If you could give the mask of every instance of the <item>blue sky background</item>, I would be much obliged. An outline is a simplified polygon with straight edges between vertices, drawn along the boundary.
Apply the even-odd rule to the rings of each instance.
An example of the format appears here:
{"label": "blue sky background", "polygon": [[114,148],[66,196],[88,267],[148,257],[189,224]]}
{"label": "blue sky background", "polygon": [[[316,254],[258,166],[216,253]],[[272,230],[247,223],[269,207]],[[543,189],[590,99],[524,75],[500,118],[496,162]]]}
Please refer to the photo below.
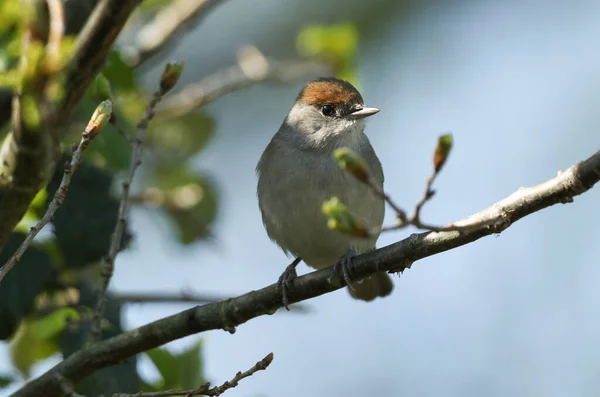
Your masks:
{"label": "blue sky background", "polygon": [[[410,6],[389,1],[320,1],[227,0],[169,56],[186,61],[186,81],[194,80],[219,67],[230,65],[240,44],[254,44],[271,56],[293,55],[294,33],[305,23],[357,19],[361,26],[360,88],[367,104],[381,108],[382,112],[368,121],[367,132],[384,166],[387,191],[405,208],[412,209],[431,170],[431,156],[438,134],[452,131],[456,147],[436,184],[437,196],[424,208],[423,220],[438,224],[453,221],[485,208],[521,187],[539,183],[600,149],[600,24],[600,3],[595,1],[422,1]],[[201,337],[205,342],[206,375],[214,383],[221,383],[272,351],[276,355],[272,366],[227,392],[228,396],[447,396],[566,396],[594,394],[599,389],[600,355],[600,266],[600,189],[596,188],[569,204],[556,206],[525,218],[501,234],[418,262],[400,277],[396,277],[393,296],[368,304],[350,299],[344,290],[306,302],[312,311],[261,317],[239,327],[234,336],[222,331],[191,337],[168,345],[176,351]],[[254,167],[262,151],[285,116],[303,82],[286,86],[259,85],[226,97],[207,107],[218,118],[217,136],[197,160],[197,168],[209,171],[219,183],[222,195],[220,215],[215,228],[216,241],[182,248],[173,240],[164,224],[144,211],[134,211],[133,226],[138,234],[133,248],[119,257],[113,288],[120,291],[194,291],[234,296],[275,282],[289,260],[263,231],[256,200]],[[183,309],[185,305],[135,305],[126,309],[126,325],[133,328]],[[413,232],[409,230],[382,235],[378,245],[387,245]],[[0,371],[9,368],[7,347],[0,344]],[[143,374],[155,376],[151,366],[143,360]],[[47,369],[55,360],[37,367],[37,372]],[[386,222],[393,222],[393,214],[388,211]]]}

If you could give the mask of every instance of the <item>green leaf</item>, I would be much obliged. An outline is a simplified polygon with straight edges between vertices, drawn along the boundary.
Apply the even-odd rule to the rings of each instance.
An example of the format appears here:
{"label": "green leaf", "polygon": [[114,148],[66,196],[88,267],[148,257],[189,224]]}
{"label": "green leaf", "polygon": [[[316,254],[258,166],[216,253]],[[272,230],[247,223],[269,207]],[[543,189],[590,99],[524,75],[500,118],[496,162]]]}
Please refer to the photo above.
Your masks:
{"label": "green leaf", "polygon": [[44,214],[45,212],[45,204],[47,196],[46,188],[42,188],[36,195],[33,200],[30,204],[27,211],[21,220],[15,228],[15,232],[29,233],[30,228],[35,225]]}
{"label": "green leaf", "polygon": [[179,240],[185,245],[199,240],[209,235],[209,227],[216,217],[218,208],[218,199],[215,185],[206,175],[188,170],[182,167],[162,167],[154,170],[155,187],[162,193],[162,202],[160,207],[177,228]]}
{"label": "green leaf", "polygon": [[[63,204],[57,211],[53,218],[54,232],[58,246],[64,260],[64,265],[68,268],[80,268],[100,260],[108,251],[112,234],[116,224],[118,216],[119,201],[111,193],[113,178],[109,172],[94,166],[84,161],[72,180],[69,191]],[[70,156],[65,155],[57,167],[55,174],[47,187],[48,194],[47,205],[56,192],[62,177],[65,162],[70,160]],[[121,242],[124,248],[132,237],[127,230]]]}
{"label": "green leaf", "polygon": [[197,388],[206,382],[203,375],[203,368],[201,352],[202,350],[202,341],[200,340],[189,349],[179,354],[173,354],[164,348],[158,348],[146,352],[161,375],[163,381],[154,386],[159,390],[170,389],[183,389],[185,390]]}
{"label": "green leaf", "polygon": [[157,389],[174,389],[178,388],[179,378],[177,370],[176,360],[174,355],[164,348],[156,348],[146,352],[146,354],[151,360],[161,376],[162,381],[154,385]]}
{"label": "green leaf", "polygon": [[[53,270],[52,264],[49,256],[34,245],[29,247],[18,264],[9,272],[0,284],[0,339],[5,340],[12,335],[22,318],[30,314],[34,307],[35,299],[52,278]],[[25,239],[25,235],[21,233],[14,233],[0,252],[0,263],[4,264],[16,250]]]}
{"label": "green leaf", "polygon": [[51,356],[59,351],[58,340],[58,335],[64,330],[68,323],[69,319],[74,320],[78,320],[79,316],[76,310],[69,308],[56,310],[56,311],[46,316],[38,318],[29,318],[22,321],[11,343],[11,357],[13,365],[22,373],[25,378],[29,377],[31,367],[36,363]]}
{"label": "green leaf", "polygon": [[205,380],[203,376],[202,353],[202,340],[198,340],[192,347],[181,354],[177,356],[177,361],[180,367],[179,375],[181,388],[187,390],[196,388],[205,383]]}
{"label": "green leaf", "polygon": [[104,75],[110,83],[115,91],[124,90],[136,90],[134,69],[127,65],[117,50],[112,50],[107,59],[106,65],[102,71]]}
{"label": "green leaf", "polygon": [[188,158],[198,153],[214,135],[215,123],[213,118],[204,113],[198,112],[193,112],[176,118],[172,118],[158,117],[150,123],[147,133],[146,142],[156,150],[157,154],[165,153],[165,161],[176,159],[180,163],[181,157]]}
{"label": "green leaf", "polygon": [[298,50],[302,55],[310,57],[317,57],[329,60],[334,69],[334,74],[338,77],[350,81],[356,85],[357,79],[355,68],[359,37],[358,31],[355,25],[350,23],[339,23],[341,24],[323,25],[316,24],[307,26],[299,32],[296,43]]}
{"label": "green leaf", "polygon": [[74,308],[61,308],[43,317],[30,320],[30,325],[31,331],[35,334],[37,338],[46,340],[47,339],[51,339],[57,337],[60,332],[62,332],[69,321],[79,321],[79,313]]}

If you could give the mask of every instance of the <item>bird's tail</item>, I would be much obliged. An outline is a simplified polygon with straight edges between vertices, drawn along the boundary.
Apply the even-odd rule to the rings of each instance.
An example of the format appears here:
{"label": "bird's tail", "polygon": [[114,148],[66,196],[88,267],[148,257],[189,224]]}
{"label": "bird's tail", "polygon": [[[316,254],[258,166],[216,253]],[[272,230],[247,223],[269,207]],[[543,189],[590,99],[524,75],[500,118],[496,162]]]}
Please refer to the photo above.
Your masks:
{"label": "bird's tail", "polygon": [[393,284],[391,279],[388,274],[384,272],[380,272],[366,278],[358,282],[352,283],[348,290],[351,296],[356,299],[367,301],[371,301],[378,297],[384,297],[390,294],[393,289]]}

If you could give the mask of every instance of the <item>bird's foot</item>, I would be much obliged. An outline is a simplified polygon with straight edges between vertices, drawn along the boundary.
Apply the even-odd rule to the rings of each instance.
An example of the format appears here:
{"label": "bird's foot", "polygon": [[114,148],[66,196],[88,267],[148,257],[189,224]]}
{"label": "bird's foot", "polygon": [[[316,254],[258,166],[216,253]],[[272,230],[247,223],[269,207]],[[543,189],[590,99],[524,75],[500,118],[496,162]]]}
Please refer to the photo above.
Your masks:
{"label": "bird's foot", "polygon": [[339,259],[334,266],[334,269],[337,274],[342,277],[349,288],[353,288],[351,284],[353,279],[352,272],[352,261],[353,257],[357,255],[356,251],[350,250]]}
{"label": "bird's foot", "polygon": [[287,290],[292,286],[293,282],[297,277],[296,267],[302,259],[297,257],[291,264],[287,266],[285,270],[281,275],[277,283],[277,288],[281,295],[283,305],[289,312],[289,303],[287,295]]}

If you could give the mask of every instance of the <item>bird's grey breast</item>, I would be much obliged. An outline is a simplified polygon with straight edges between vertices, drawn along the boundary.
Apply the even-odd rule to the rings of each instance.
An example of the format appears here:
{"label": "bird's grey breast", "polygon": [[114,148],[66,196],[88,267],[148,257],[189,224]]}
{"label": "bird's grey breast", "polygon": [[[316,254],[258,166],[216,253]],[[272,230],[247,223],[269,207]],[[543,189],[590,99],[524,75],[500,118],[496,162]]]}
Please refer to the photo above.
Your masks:
{"label": "bird's grey breast", "polygon": [[[283,249],[303,258],[307,264],[319,268],[331,265],[350,248],[361,250],[373,248],[377,236],[371,239],[358,239],[343,235],[328,228],[326,219],[321,210],[323,202],[336,195],[346,205],[351,213],[372,228],[381,226],[384,214],[384,201],[351,175],[339,167],[330,151],[303,150],[275,137],[265,151],[257,167],[259,176],[258,193],[260,207],[267,232]],[[383,176],[380,163],[367,139],[366,142],[351,148],[364,157],[378,183],[383,184]]]}

